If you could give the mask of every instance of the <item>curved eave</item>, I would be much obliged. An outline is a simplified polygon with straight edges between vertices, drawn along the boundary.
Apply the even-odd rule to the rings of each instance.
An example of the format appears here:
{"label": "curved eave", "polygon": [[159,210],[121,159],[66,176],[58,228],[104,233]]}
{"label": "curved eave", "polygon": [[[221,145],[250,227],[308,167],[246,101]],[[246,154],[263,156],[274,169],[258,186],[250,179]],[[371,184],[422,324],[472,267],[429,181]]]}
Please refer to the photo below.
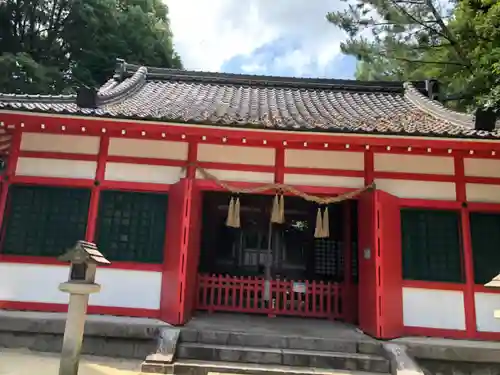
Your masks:
{"label": "curved eave", "polygon": [[[71,112],[66,110],[58,111],[52,110],[46,111],[26,109],[8,108],[0,108],[0,113],[4,112],[13,112],[34,113],[44,115],[61,115],[74,117],[78,117],[84,120],[89,117],[95,119],[99,118],[119,121],[123,121],[163,123],[174,123],[188,126],[193,125],[198,125],[215,127],[220,128],[244,130],[278,131],[315,134],[327,133],[332,134],[350,134],[387,136],[410,137],[444,138],[451,139],[461,139],[500,140],[500,130],[495,132],[479,132],[483,134],[455,134],[431,132],[426,133],[422,132],[395,131],[361,130],[356,131],[348,128],[305,128],[275,127],[271,128],[254,124],[218,123],[191,120],[187,122],[177,119],[171,119],[148,116],[142,117],[105,114],[97,114],[91,110],[84,114]],[[472,127],[470,132],[477,133]]]}

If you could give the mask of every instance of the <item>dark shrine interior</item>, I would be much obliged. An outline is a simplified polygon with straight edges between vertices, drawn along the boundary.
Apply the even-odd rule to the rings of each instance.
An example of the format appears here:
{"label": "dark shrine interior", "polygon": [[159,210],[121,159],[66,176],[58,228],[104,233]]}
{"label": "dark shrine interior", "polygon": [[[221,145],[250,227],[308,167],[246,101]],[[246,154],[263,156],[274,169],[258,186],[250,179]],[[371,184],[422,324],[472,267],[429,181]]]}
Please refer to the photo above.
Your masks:
{"label": "dark shrine interior", "polygon": [[[220,275],[265,277],[267,263],[270,267],[270,274],[273,279],[331,281],[341,282],[344,278],[345,240],[351,238],[351,270],[354,282],[357,278],[357,200],[348,200],[328,206],[330,234],[329,238],[315,238],[314,233],[318,206],[299,197],[285,196],[285,224],[270,224],[270,219],[274,196],[245,194],[240,195],[240,212],[241,228],[230,228],[226,226],[226,221],[231,194],[223,192],[206,192],[203,196],[203,211],[199,273]],[[272,262],[266,262],[270,253]],[[272,238],[269,244],[269,232]]]}

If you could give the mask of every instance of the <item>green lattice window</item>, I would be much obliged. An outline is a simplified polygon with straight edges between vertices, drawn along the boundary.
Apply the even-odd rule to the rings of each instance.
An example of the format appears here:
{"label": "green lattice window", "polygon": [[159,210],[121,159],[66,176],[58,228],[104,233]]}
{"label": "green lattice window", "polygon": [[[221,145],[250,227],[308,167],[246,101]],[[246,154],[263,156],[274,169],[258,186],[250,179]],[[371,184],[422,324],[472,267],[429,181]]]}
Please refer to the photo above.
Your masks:
{"label": "green lattice window", "polygon": [[165,237],[167,205],[168,197],[164,194],[111,191],[105,191],[101,193],[99,214],[97,228],[97,244],[109,260],[149,263],[162,263]]}
{"label": "green lattice window", "polygon": [[27,186],[15,185],[9,189],[9,201],[7,209],[2,252],[6,254],[37,256],[59,256],[68,248],[75,244],[77,240],[84,239],[85,235],[90,197],[90,191],[86,189],[79,189],[55,187]]}
{"label": "green lattice window", "polygon": [[475,284],[484,284],[489,281],[500,272],[500,214],[496,213],[470,213],[470,225],[472,245],[474,269]]}
{"label": "green lattice window", "polygon": [[401,210],[403,274],[404,279],[413,280],[448,282],[463,282],[461,257],[460,222],[460,213],[453,211],[409,209]]}

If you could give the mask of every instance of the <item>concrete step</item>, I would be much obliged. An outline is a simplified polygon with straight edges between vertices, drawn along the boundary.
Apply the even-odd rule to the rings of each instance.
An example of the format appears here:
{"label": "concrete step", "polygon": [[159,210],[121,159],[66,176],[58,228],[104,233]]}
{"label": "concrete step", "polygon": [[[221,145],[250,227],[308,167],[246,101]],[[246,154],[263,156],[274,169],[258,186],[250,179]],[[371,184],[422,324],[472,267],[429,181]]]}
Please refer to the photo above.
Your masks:
{"label": "concrete step", "polygon": [[221,361],[238,362],[269,365],[299,366],[315,368],[320,368],[359,371],[366,371],[380,373],[386,373],[390,372],[390,364],[388,360],[378,355],[374,355],[354,353],[312,350],[280,349],[261,347],[253,347],[213,345],[198,343],[180,343],[177,348],[177,356],[178,360],[193,359],[207,361]]}
{"label": "concrete step", "polygon": [[[86,320],[84,337],[82,349],[83,354],[112,357],[143,359],[150,354],[157,351],[159,330],[169,326],[157,320],[134,318],[89,315]],[[66,314],[58,313],[43,313],[0,310],[0,347],[13,348],[24,348],[35,351],[44,352],[60,352],[64,333]]]}
{"label": "concrete step", "polygon": [[236,332],[212,330],[197,330],[182,328],[180,335],[180,343],[199,343],[211,345],[222,345],[252,347],[260,347],[280,349],[313,350],[348,353],[355,353],[383,355],[384,351],[380,343],[375,340],[369,339],[351,340],[339,338],[338,339],[326,338],[295,336],[290,336]]}
{"label": "concrete step", "polygon": [[309,368],[278,365],[263,365],[247,363],[227,362],[217,362],[190,360],[181,360],[174,364],[174,371],[176,375],[208,375],[213,373],[237,375],[282,375],[286,374],[295,375],[379,375],[379,373],[358,371],[340,370],[332,370],[316,368]]}

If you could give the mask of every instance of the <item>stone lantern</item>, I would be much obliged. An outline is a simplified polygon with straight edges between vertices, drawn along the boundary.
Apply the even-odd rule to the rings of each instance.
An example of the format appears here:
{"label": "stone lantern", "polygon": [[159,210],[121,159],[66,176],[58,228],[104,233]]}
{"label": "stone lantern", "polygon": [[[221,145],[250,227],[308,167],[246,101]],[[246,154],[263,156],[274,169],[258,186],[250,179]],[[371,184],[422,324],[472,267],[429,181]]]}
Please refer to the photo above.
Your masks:
{"label": "stone lantern", "polygon": [[85,320],[88,305],[89,295],[100,291],[101,286],[95,283],[97,265],[109,265],[111,264],[99,251],[94,243],[83,241],[78,241],[75,246],[57,259],[70,263],[70,267],[68,280],[59,285],[59,290],[70,294],[67,317],[63,341],[59,373],[59,375],[77,375],[84,330]]}

